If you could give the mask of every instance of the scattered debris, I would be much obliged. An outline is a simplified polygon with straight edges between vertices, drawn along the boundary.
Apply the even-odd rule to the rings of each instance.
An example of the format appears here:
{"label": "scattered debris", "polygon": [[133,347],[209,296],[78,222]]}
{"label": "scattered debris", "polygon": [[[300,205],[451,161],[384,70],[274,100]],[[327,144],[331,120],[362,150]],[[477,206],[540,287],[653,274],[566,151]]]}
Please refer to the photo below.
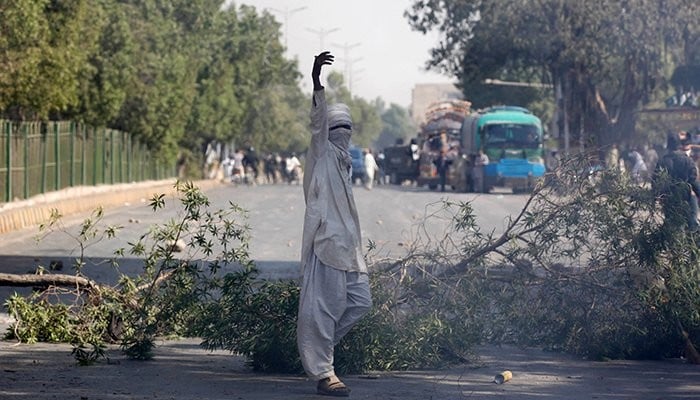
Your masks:
{"label": "scattered debris", "polygon": [[512,372],[507,370],[497,374],[494,378],[494,382],[498,384],[502,384],[512,379]]}

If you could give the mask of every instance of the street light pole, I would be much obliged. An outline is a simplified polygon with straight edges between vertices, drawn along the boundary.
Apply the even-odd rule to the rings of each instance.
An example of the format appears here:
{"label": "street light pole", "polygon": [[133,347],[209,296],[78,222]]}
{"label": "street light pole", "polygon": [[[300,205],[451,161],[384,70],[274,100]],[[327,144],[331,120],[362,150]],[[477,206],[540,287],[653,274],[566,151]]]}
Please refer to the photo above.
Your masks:
{"label": "street light pole", "polygon": [[315,29],[307,28],[307,30],[319,36],[320,41],[320,45],[319,52],[324,51],[324,40],[327,35],[331,33],[335,32],[339,30],[339,28],[334,28],[327,30],[323,28],[317,29]]}
{"label": "street light pole", "polygon": [[352,93],[352,65],[356,62],[362,59],[361,58],[351,59],[349,55],[350,50],[360,45],[360,43],[349,44],[346,42],[345,44],[341,44],[333,43],[333,45],[342,48],[344,56],[343,60],[345,68],[345,75],[348,80],[348,87],[350,92]]}
{"label": "street light pole", "polygon": [[287,6],[284,10],[270,7],[269,9],[278,13],[282,14],[284,18],[285,34],[285,49],[288,49],[288,24],[289,16],[293,14],[307,9],[306,6],[295,8],[290,10]]}
{"label": "street light pole", "polygon": [[[360,80],[356,75],[361,73],[365,70],[363,69],[351,69],[351,72],[349,84],[349,90],[352,95],[352,88],[353,84],[359,80]],[[361,59],[355,59],[357,60],[355,61],[359,60]]]}

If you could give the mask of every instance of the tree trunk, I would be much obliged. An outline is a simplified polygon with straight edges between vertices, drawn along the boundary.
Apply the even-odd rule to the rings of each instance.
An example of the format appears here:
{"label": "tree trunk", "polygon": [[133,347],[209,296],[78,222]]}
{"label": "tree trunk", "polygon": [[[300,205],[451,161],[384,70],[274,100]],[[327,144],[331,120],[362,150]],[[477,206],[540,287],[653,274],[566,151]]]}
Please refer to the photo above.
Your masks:
{"label": "tree trunk", "polygon": [[21,287],[42,287],[55,286],[70,287],[83,286],[91,289],[100,287],[97,283],[86,278],[72,275],[56,274],[16,274],[0,273],[0,286]]}

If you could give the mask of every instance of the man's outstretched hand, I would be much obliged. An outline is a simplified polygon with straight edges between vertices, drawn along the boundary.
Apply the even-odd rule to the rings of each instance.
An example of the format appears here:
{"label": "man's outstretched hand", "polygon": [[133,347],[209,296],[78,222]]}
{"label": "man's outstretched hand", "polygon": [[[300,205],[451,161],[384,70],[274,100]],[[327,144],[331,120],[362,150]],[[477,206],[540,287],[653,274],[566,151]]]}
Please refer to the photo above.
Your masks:
{"label": "man's outstretched hand", "polygon": [[334,62],[334,57],[329,51],[325,51],[314,57],[314,63],[312,71],[312,77],[314,86],[314,90],[319,90],[324,89],[320,82],[320,76],[321,70],[323,65],[330,65]]}

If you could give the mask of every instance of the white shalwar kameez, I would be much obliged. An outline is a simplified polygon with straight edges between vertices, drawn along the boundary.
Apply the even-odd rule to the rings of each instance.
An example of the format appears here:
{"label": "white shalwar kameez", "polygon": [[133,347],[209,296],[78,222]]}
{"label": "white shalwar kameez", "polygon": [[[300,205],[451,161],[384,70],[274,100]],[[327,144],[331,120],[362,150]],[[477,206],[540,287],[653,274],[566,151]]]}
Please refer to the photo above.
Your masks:
{"label": "white shalwar kameez", "polygon": [[[371,306],[371,299],[366,265],[361,252],[361,240],[359,220],[352,192],[349,157],[347,153],[347,141],[339,146],[329,140],[329,119],[333,124],[332,129],[338,124],[351,125],[349,113],[332,111],[329,118],[324,89],[314,91],[312,107],[310,115],[312,135],[311,143],[306,159],[304,180],[303,184],[306,206],[302,244],[302,279],[297,332],[297,340],[301,360],[308,377],[318,380],[334,376],[333,357],[334,347],[359,319],[368,312]],[[347,133],[349,141],[350,129]]]}

